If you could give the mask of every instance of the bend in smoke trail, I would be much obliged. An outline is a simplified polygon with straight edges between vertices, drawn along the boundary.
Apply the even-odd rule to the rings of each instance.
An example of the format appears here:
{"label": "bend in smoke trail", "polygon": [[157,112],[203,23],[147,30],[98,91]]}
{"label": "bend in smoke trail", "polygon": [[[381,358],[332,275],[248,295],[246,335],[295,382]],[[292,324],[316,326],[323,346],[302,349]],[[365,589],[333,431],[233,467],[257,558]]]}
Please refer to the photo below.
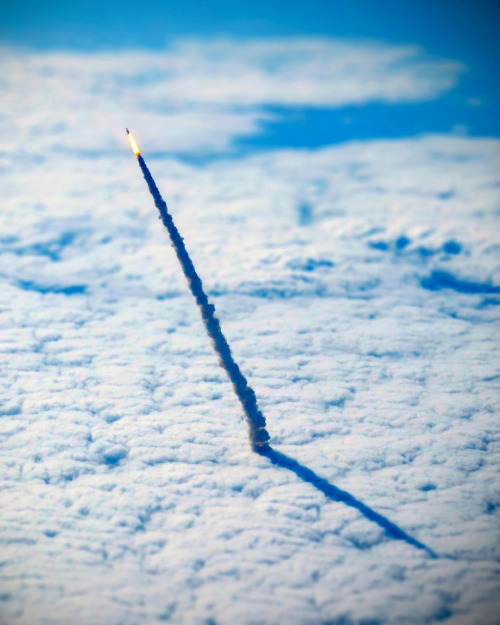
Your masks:
{"label": "bend in smoke trail", "polygon": [[319,476],[311,470],[292,458],[274,450],[271,446],[267,445],[266,447],[256,450],[259,454],[268,458],[275,465],[290,470],[305,482],[309,483],[315,487],[331,500],[343,503],[358,510],[366,518],[380,526],[392,538],[403,541],[412,546],[425,551],[433,558],[438,558],[437,554],[425,545],[409,535],[388,519],[370,508],[347,492],[342,490],[331,484],[325,479]]}
{"label": "bend in smoke trail", "polygon": [[242,405],[247,422],[252,449],[261,455],[267,457],[275,465],[290,470],[303,480],[314,486],[332,500],[342,502],[358,510],[369,520],[378,524],[393,538],[404,541],[413,546],[426,551],[433,558],[437,557],[433,551],[407,534],[393,523],[344,491],[336,487],[293,459],[272,449],[268,443],[270,438],[266,428],[266,421],[258,407],[255,394],[234,360],[229,345],[222,332],[219,321],[215,315],[215,307],[210,304],[204,291],[203,286],[165,203],[144,160],[137,150],[138,161],[163,222],[169,233],[171,241],[192,294],[198,304],[206,331],[219,358],[219,363],[226,371],[232,383],[235,392]]}
{"label": "bend in smoke trail", "polygon": [[270,438],[266,428],[266,421],[257,404],[256,395],[239,368],[233,357],[228,343],[222,332],[219,321],[215,315],[215,307],[210,303],[203,289],[202,282],[198,275],[186,249],[184,242],[176,227],[165,203],[142,156],[138,154],[138,161],[163,222],[168,231],[171,241],[192,294],[198,304],[206,331],[219,358],[219,362],[228,374],[234,390],[243,408],[249,431],[249,435],[252,448],[255,451],[266,447]]}

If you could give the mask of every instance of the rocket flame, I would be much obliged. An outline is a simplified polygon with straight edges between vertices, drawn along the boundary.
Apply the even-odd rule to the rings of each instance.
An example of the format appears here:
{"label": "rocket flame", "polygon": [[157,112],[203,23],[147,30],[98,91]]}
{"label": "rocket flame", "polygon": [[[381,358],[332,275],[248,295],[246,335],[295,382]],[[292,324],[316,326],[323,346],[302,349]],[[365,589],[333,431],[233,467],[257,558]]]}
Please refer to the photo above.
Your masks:
{"label": "rocket flame", "polygon": [[128,132],[128,129],[127,132],[130,144],[135,155],[137,156],[140,154],[139,149],[131,133]]}

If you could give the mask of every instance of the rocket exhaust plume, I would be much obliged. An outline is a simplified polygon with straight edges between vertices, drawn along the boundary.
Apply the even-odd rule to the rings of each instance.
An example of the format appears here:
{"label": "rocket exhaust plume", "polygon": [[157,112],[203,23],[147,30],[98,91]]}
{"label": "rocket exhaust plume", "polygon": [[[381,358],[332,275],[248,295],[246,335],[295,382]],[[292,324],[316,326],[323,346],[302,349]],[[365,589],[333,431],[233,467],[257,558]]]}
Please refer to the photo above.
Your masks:
{"label": "rocket exhaust plume", "polygon": [[243,408],[248,427],[251,446],[254,451],[262,451],[268,447],[269,435],[266,429],[266,421],[257,404],[256,395],[237,365],[233,358],[229,345],[222,332],[219,321],[215,315],[215,308],[209,302],[203,288],[202,282],[197,273],[179,233],[168,210],[167,204],[163,199],[130,131],[126,129],[130,144],[139,164],[163,223],[168,231],[174,249],[193,296],[199,308],[206,331],[219,358],[219,364],[226,370],[235,392]]}
{"label": "rocket exhaust plume", "polygon": [[140,154],[138,147],[133,137],[130,133],[127,127],[126,129],[127,135],[131,146],[133,151],[136,156],[139,156]]}
{"label": "rocket exhaust plume", "polygon": [[270,438],[266,428],[266,421],[258,407],[255,394],[234,360],[215,313],[215,308],[209,303],[201,282],[167,207],[132,136],[127,128],[127,135],[164,224],[167,229],[173,246],[190,289],[198,304],[206,331],[219,358],[219,363],[227,372],[236,394],[242,405],[249,431],[250,442],[253,450],[260,455],[269,459],[272,464],[292,472],[298,477],[318,489],[330,500],[343,503],[359,511],[365,518],[378,525],[393,539],[401,540],[412,546],[425,551],[434,559],[438,556],[425,545],[412,537],[396,525],[355,498],[349,493],[338,488],[292,458],[274,450],[268,443]]}

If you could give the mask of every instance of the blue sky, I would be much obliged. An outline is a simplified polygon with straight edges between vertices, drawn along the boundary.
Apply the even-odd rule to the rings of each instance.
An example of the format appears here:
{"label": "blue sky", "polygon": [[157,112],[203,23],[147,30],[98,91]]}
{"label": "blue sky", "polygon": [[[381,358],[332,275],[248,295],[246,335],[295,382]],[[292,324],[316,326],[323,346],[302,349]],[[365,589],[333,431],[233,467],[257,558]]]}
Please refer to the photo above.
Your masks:
{"label": "blue sky", "polygon": [[328,107],[287,107],[279,112],[279,118],[263,124],[263,132],[238,142],[241,151],[250,151],[282,146],[313,147],[341,142],[352,139],[388,138],[430,132],[468,133],[473,136],[499,136],[500,86],[496,77],[500,59],[500,46],[497,35],[498,11],[494,2],[484,1],[403,2],[391,0],[381,3],[369,0],[359,0],[353,3],[316,0],[309,2],[254,2],[244,5],[223,0],[206,1],[190,0],[180,3],[154,0],[117,2],[111,1],[62,2],[52,0],[42,3],[23,0],[15,3],[3,3],[0,12],[0,37],[6,43],[42,50],[63,49],[93,51],[107,49],[161,49],[175,41],[187,37],[208,37],[227,35],[241,39],[298,35],[369,39],[420,46],[430,55],[457,60],[465,64],[467,70],[455,88],[430,102],[393,106],[366,105],[332,109]]}
{"label": "blue sky", "polygon": [[342,2],[324,0],[277,2],[256,1],[245,5],[226,0],[189,0],[179,3],[158,0],[132,1],[87,0],[81,2],[20,0],[15,3],[2,3],[1,36],[6,40],[42,47],[56,46],[90,48],[139,46],[149,48],[162,47],[169,39],[183,35],[210,35],[224,33],[242,35],[294,35],[301,33],[348,37],[365,37],[420,44],[435,54],[456,56],[462,54],[478,65],[489,63],[492,70],[499,54],[497,33],[498,9],[494,1],[450,0],[402,3],[398,0]]}

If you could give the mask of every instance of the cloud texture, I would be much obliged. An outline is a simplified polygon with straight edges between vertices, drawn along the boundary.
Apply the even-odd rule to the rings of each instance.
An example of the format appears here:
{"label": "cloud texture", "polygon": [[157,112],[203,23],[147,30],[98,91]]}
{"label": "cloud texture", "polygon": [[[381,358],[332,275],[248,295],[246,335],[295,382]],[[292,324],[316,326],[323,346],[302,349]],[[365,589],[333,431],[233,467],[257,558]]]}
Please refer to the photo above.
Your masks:
{"label": "cloud texture", "polygon": [[[387,535],[353,508],[326,499],[317,489],[249,450],[240,408],[210,346],[123,132],[121,116],[132,114],[149,140],[139,144],[144,152],[163,150],[177,131],[179,151],[224,145],[256,124],[262,104],[280,96],[263,82],[262,94],[211,102],[207,91],[198,97],[183,66],[203,57],[206,44],[190,42],[163,56],[129,52],[126,64],[115,55],[13,55],[2,78],[10,93],[2,103],[6,133],[0,163],[5,177],[1,217],[0,308],[2,473],[0,528],[0,616],[8,624],[243,623],[365,623],[410,624],[440,622],[495,624],[498,611],[498,409],[498,223],[500,143],[495,140],[439,136],[350,144],[313,150],[281,150],[193,166],[159,153],[148,162],[218,312],[235,357],[255,391],[268,422],[272,446],[388,518],[439,554],[438,560]],[[331,66],[314,61],[318,76],[298,71],[317,50],[345,50],[336,67],[340,92],[362,99],[425,98],[454,82],[457,65],[429,67],[424,76],[392,66],[408,49],[366,45],[381,76],[376,95],[352,69],[358,54],[365,68],[365,48],[332,42],[276,42],[265,48],[237,45],[230,56],[220,41],[207,56],[205,72],[230,77],[224,61],[250,75],[265,63],[282,77],[291,69],[317,85],[306,90],[318,101],[336,97],[323,74]],[[235,121],[234,127],[216,120],[201,139],[186,120],[190,114]],[[167,68],[174,78],[144,77],[144,62]],[[292,86],[282,94],[284,104],[299,98]],[[167,85],[184,74],[187,82],[170,92]],[[175,109],[154,110],[154,97]],[[133,97],[141,75],[145,84],[136,102]],[[109,130],[115,122],[123,144]]]}
{"label": "cloud texture", "polygon": [[122,128],[132,126],[138,139],[145,138],[151,151],[169,152],[218,151],[228,148],[234,138],[257,133],[260,122],[270,118],[269,105],[334,107],[371,102],[399,103],[432,99],[456,84],[464,68],[457,62],[432,58],[415,46],[396,46],[388,44],[312,39],[243,41],[216,40],[179,42],[163,54],[148,52],[117,52],[86,54],[59,52],[39,54],[4,49],[1,76],[5,95],[1,106],[3,113],[0,127],[4,146],[12,150],[44,152],[48,149],[93,152],[122,149]]}

